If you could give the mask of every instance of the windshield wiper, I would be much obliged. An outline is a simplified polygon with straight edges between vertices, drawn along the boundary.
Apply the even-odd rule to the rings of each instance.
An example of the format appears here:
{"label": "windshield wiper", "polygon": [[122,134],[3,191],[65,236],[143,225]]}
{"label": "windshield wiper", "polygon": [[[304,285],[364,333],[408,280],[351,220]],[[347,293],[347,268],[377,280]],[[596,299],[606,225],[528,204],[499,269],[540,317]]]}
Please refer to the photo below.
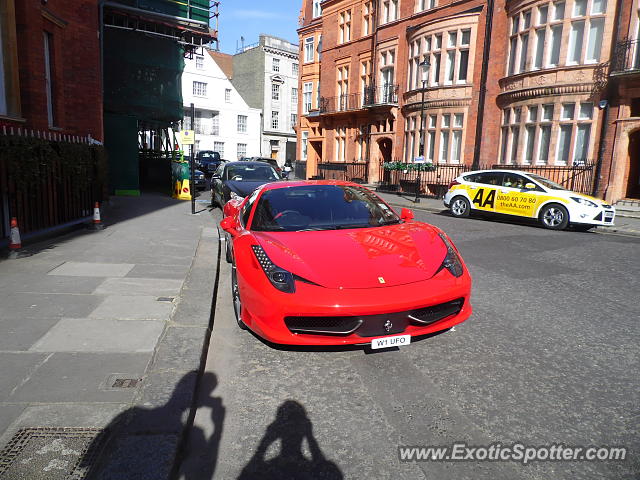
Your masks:
{"label": "windshield wiper", "polygon": [[365,228],[369,228],[372,226],[369,224],[364,224],[358,223],[360,224],[356,224],[336,225],[335,228],[336,230],[343,229],[348,229]]}

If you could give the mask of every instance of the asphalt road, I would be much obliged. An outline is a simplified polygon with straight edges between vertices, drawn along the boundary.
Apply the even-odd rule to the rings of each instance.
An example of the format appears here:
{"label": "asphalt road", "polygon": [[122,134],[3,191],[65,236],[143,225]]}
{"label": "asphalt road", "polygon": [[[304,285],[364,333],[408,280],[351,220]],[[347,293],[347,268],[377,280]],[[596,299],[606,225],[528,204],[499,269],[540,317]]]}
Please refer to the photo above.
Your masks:
{"label": "asphalt road", "polygon": [[[640,238],[592,233],[554,232],[531,226],[416,212],[417,219],[438,225],[448,232],[462,253],[473,277],[473,317],[452,331],[425,338],[399,350],[367,352],[361,348],[296,350],[275,348],[236,326],[230,299],[228,264],[221,262],[214,328],[200,393],[200,402],[181,469],[181,479],[343,478],[348,479],[639,479],[639,383],[640,307],[637,300],[637,279],[640,274]],[[626,446],[629,450],[625,461],[579,462],[536,462],[526,465],[515,462],[400,462],[398,445],[450,445],[456,442],[485,447],[497,442],[504,446],[520,441],[523,445]],[[317,252],[324,256],[340,252]]]}

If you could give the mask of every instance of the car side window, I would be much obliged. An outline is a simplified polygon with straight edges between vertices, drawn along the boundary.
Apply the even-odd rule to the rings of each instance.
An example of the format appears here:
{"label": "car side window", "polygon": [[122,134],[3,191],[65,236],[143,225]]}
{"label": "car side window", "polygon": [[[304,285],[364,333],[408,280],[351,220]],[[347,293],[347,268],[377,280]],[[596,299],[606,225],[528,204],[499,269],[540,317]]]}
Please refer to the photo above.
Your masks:
{"label": "car side window", "polygon": [[511,173],[505,173],[503,179],[502,186],[505,187],[520,189],[524,189],[525,185],[528,181],[522,176],[517,174]]}
{"label": "car side window", "polygon": [[224,172],[224,165],[220,165],[217,170],[216,169],[215,175],[219,176],[221,179]]}
{"label": "car side window", "polygon": [[502,178],[504,174],[501,172],[487,172],[483,173],[475,174],[475,178],[474,182],[483,184],[487,185],[491,185],[500,186],[502,183]]}
{"label": "car side window", "polygon": [[256,189],[250,196],[245,203],[241,211],[241,217],[243,225],[245,228],[247,227],[252,208],[252,204],[253,205],[261,189]]}

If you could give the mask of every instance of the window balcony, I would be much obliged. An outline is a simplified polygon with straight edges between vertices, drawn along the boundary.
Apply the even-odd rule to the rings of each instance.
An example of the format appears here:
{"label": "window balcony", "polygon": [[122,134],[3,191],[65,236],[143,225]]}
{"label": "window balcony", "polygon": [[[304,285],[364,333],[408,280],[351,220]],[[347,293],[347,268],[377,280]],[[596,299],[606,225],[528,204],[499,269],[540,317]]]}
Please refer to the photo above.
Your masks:
{"label": "window balcony", "polygon": [[611,60],[611,65],[610,74],[613,75],[640,73],[640,40],[625,40],[627,41],[617,42],[614,54]]}
{"label": "window balcony", "polygon": [[345,94],[333,97],[321,97],[319,109],[320,114],[331,114],[343,112],[347,112],[362,109],[363,105],[361,99],[362,98],[360,93],[353,94]]}
{"label": "window balcony", "polygon": [[387,83],[378,86],[374,85],[370,85],[365,88],[364,93],[363,106],[367,107],[382,106],[398,106],[398,98],[399,84],[394,84]]}

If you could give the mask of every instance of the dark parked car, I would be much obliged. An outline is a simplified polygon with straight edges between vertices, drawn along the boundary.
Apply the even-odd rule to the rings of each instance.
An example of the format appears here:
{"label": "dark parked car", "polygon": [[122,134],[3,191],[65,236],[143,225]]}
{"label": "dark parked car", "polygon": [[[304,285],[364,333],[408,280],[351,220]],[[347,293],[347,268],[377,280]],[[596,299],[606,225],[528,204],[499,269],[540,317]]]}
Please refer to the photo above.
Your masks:
{"label": "dark parked car", "polygon": [[259,161],[269,163],[276,171],[279,175],[282,175],[282,170],[277,161],[278,160],[268,157],[251,157],[245,160],[254,161]]}
{"label": "dark parked car", "polygon": [[264,184],[281,180],[281,176],[277,173],[273,167],[261,161],[236,161],[222,164],[219,168],[213,175],[211,179],[211,203],[222,207],[233,197],[245,197],[258,187]]}
{"label": "dark parked car", "polygon": [[201,150],[196,155],[195,162],[197,167],[204,172],[210,174],[214,173],[218,168],[223,161],[220,156],[219,152],[208,150]]}
{"label": "dark parked car", "polygon": [[194,181],[196,190],[204,190],[206,187],[206,180],[205,176],[203,172],[197,169],[194,172]]}

